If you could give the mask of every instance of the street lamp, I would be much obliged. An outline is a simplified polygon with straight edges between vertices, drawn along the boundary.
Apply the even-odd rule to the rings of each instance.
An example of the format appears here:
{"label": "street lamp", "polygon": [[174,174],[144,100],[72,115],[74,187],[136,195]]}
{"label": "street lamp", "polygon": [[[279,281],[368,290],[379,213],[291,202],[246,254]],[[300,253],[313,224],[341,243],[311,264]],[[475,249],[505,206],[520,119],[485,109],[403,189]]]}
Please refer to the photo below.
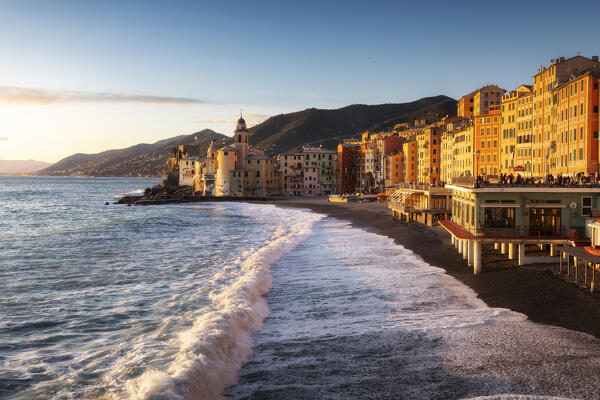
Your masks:
{"label": "street lamp", "polygon": [[476,176],[479,176],[479,167],[480,153],[481,155],[479,148],[476,153]]}

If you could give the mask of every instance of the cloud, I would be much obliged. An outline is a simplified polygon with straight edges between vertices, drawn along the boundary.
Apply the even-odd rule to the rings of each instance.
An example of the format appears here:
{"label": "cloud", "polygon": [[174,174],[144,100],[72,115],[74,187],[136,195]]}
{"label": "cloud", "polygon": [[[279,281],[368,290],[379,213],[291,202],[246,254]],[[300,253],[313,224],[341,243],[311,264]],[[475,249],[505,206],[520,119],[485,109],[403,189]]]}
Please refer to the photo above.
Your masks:
{"label": "cloud", "polygon": [[3,136],[0,136],[0,141],[8,141],[8,138]]}
{"label": "cloud", "polygon": [[127,102],[157,104],[178,104],[182,105],[191,104],[201,104],[205,101],[193,98],[139,95],[108,93],[85,92],[75,91],[64,91],[37,89],[8,86],[0,86],[0,102],[22,103],[43,104],[48,104],[76,102],[80,103],[99,102]]}

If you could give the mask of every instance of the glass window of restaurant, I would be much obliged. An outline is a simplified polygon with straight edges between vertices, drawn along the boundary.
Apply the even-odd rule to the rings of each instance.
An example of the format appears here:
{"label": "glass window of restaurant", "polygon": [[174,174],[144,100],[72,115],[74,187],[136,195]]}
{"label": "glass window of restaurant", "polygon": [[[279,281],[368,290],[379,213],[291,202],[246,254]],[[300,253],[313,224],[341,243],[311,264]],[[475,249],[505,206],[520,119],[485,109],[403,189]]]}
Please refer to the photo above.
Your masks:
{"label": "glass window of restaurant", "polygon": [[515,228],[515,208],[493,207],[485,208],[484,219],[484,228]]}

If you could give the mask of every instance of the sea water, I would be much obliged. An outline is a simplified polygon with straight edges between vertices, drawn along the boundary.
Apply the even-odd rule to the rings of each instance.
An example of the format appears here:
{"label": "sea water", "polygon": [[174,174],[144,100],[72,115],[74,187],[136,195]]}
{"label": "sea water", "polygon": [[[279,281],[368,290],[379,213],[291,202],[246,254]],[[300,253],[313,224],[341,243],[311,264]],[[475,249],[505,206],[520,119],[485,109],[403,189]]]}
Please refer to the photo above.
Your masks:
{"label": "sea water", "polygon": [[519,313],[487,307],[470,289],[390,239],[352,227],[347,223],[305,210],[246,203],[204,203],[139,207],[104,205],[122,194],[137,192],[158,181],[152,179],[28,178],[0,178],[0,398],[19,399],[45,398],[170,399],[270,398],[277,399],[326,398],[528,398],[533,395],[599,399],[600,344],[595,338],[580,333],[532,323]]}

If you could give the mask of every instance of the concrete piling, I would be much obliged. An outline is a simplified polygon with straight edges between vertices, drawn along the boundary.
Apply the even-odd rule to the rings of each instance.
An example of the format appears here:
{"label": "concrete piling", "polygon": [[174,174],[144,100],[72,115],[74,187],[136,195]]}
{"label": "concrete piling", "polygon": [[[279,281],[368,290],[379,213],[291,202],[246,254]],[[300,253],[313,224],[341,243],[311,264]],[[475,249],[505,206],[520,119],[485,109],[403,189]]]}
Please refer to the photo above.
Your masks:
{"label": "concrete piling", "polygon": [[473,241],[473,268],[474,274],[478,274],[481,273],[482,266],[481,259],[481,245],[479,241]]}

